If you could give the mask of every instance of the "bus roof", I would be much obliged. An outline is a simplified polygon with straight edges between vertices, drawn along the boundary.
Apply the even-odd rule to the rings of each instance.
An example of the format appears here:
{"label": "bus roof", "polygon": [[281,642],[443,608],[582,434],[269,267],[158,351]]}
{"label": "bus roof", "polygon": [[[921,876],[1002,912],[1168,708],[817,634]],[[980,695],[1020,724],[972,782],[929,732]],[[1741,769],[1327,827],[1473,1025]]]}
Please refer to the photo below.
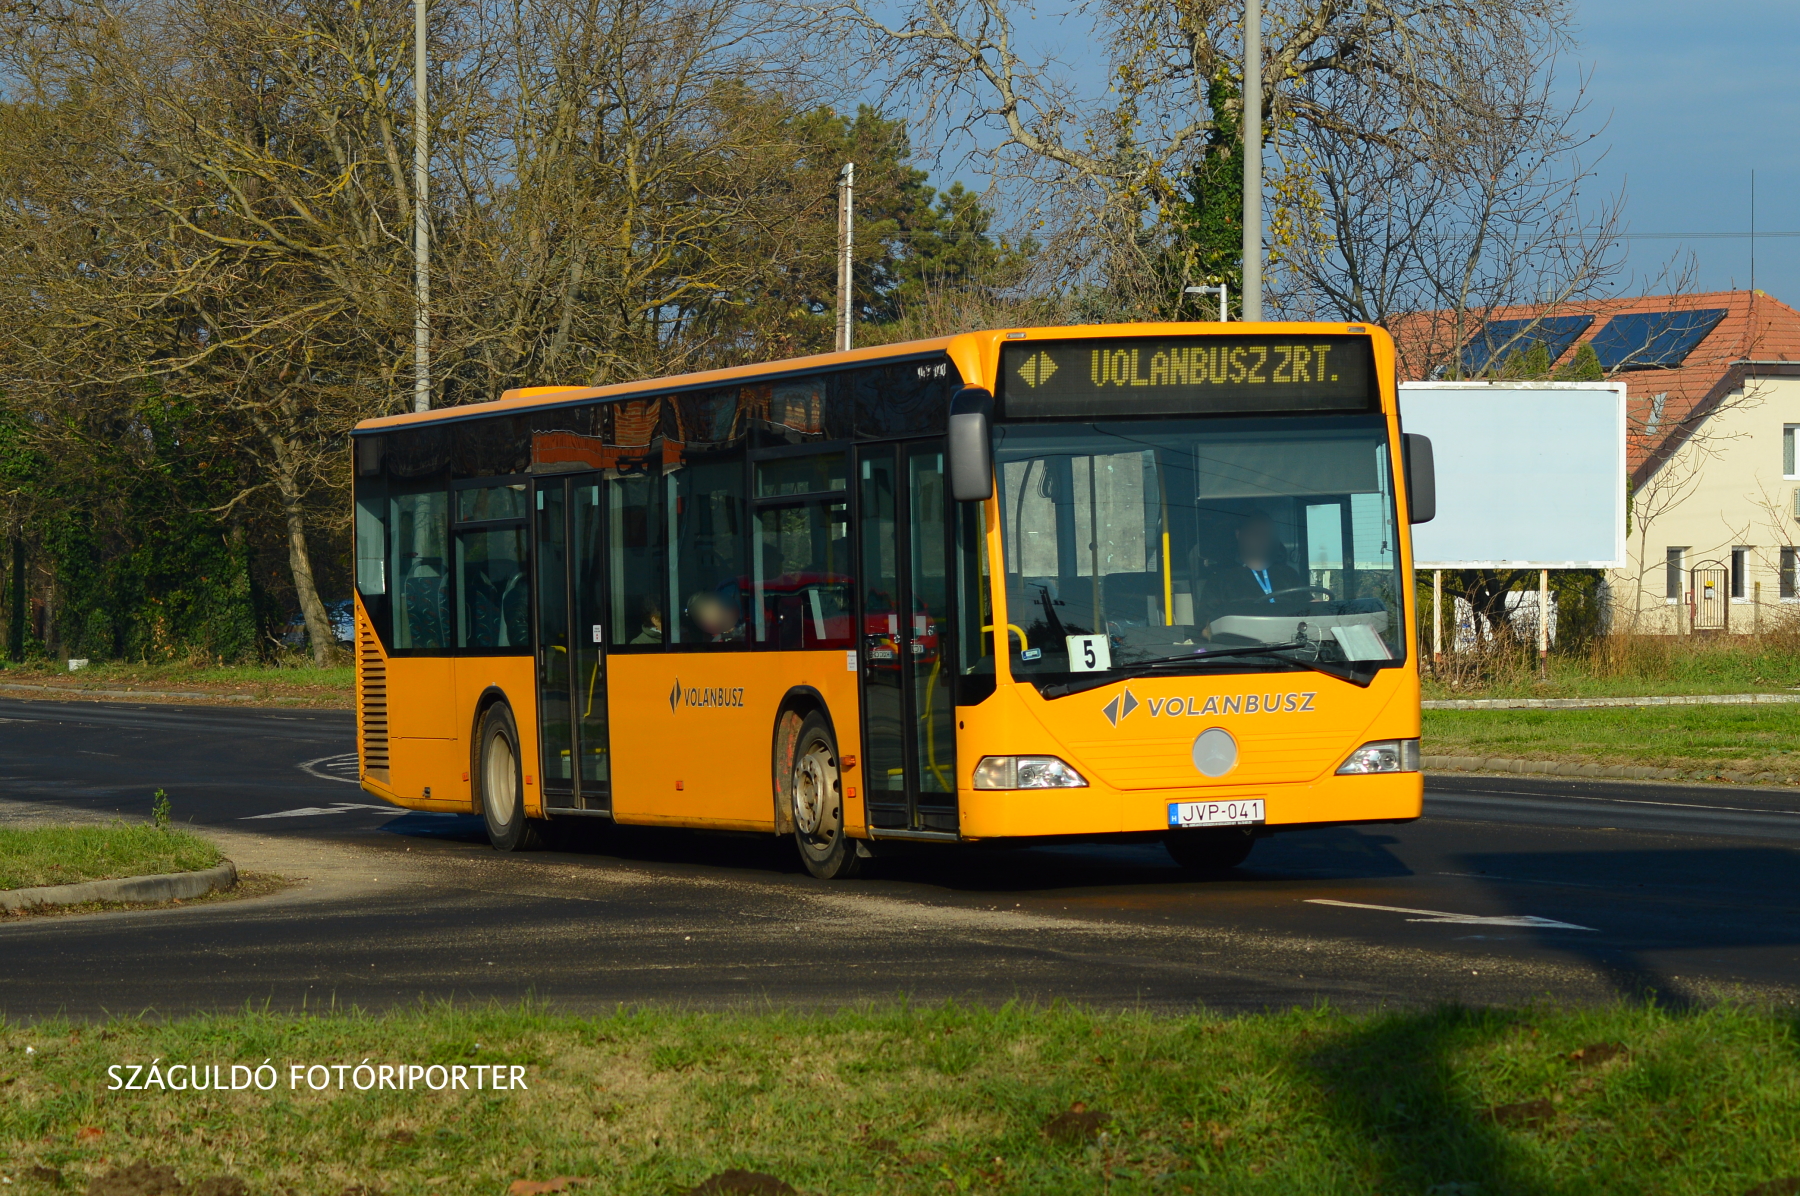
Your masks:
{"label": "bus roof", "polygon": [[[1388,334],[1378,326],[1332,322],[1262,323],[1195,321],[983,329],[941,337],[863,347],[850,350],[593,387],[552,385],[507,389],[497,400],[373,418],[359,422],[353,432],[376,432],[441,421],[464,420],[608,397],[629,397],[673,388],[694,389],[725,382],[946,351],[956,358],[967,352],[986,359],[1002,340],[1191,334],[1240,335],[1281,329],[1291,332],[1365,334],[1384,341]],[[957,361],[959,368],[964,368],[973,362]]]}
{"label": "bus roof", "polygon": [[675,387],[692,388],[777,373],[800,372],[840,365],[946,350],[956,337],[943,337],[887,344],[831,353],[592,387],[553,385],[506,389],[498,400],[367,419],[356,425],[356,431],[387,430],[435,421],[493,415],[576,401],[629,396]]}

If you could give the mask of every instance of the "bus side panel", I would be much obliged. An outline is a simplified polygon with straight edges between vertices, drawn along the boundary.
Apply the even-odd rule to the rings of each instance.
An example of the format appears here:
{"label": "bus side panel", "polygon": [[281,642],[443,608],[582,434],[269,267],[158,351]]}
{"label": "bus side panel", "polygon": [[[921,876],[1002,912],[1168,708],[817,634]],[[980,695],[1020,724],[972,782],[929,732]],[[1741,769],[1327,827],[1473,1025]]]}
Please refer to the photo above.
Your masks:
{"label": "bus side panel", "polygon": [[537,780],[539,769],[538,719],[534,663],[530,656],[462,656],[454,661],[454,693],[457,759],[453,770],[446,775],[446,792],[454,792],[468,810],[472,807],[474,788],[464,775],[470,770],[477,729],[475,722],[477,707],[483,694],[491,689],[499,691],[510,706],[518,733],[525,813],[531,817],[543,817],[543,805]]}
{"label": "bus side panel", "polygon": [[416,809],[448,809],[452,801],[446,785],[461,774],[455,702],[451,684],[453,661],[446,657],[390,657],[386,663],[390,736],[390,785],[396,799]]}
{"label": "bus side panel", "polygon": [[[794,686],[810,686],[823,696],[840,739],[840,751],[856,754],[857,674],[847,668],[844,650],[814,652],[615,655],[607,661],[614,783],[613,808],[616,822],[773,831],[772,751],[776,714],[783,696]],[[845,817],[849,832],[862,834],[861,801],[846,804]],[[846,787],[856,786],[856,770],[845,774]]]}

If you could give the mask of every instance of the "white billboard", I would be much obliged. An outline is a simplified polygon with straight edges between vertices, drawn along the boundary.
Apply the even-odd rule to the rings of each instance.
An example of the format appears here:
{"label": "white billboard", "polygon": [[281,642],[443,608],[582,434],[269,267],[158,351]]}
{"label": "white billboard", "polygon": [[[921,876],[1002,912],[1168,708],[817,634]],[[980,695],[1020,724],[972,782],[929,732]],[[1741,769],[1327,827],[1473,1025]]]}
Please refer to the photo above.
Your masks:
{"label": "white billboard", "polygon": [[1434,521],[1413,526],[1414,567],[1421,570],[1479,568],[1620,568],[1626,562],[1626,392],[1624,383],[1421,382],[1401,384],[1399,398],[1402,429],[1433,441],[1438,509]]}

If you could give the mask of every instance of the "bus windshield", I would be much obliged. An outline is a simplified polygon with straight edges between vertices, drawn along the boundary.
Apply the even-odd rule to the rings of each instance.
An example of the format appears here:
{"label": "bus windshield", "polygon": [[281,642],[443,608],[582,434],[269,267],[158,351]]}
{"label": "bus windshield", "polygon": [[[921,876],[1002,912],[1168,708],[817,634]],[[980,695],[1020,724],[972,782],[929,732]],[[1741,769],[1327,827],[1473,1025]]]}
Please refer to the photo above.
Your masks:
{"label": "bus windshield", "polygon": [[1406,658],[1395,506],[1386,421],[1375,414],[1003,424],[995,428],[1012,672],[1044,689],[1148,672],[1267,671],[1318,668],[1365,678]]}

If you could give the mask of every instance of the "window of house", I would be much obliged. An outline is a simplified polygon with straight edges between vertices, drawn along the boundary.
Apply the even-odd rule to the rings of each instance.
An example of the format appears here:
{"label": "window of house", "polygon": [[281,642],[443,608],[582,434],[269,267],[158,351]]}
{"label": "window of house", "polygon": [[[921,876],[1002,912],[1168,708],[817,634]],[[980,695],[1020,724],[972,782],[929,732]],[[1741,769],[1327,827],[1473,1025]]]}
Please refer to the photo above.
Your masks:
{"label": "window of house", "polygon": [[1786,425],[1783,429],[1782,441],[1783,463],[1783,475],[1787,478],[1793,478],[1797,477],[1796,466],[1796,425]]}
{"label": "window of house", "polygon": [[1734,599],[1744,599],[1747,595],[1747,579],[1750,548],[1741,546],[1732,548],[1730,571],[1730,596]]}
{"label": "window of house", "polygon": [[1685,547],[1667,547],[1666,552],[1666,601],[1676,604],[1682,600],[1685,592]]}
{"label": "window of house", "polygon": [[1782,547],[1780,551],[1779,595],[1782,600],[1793,600],[1797,597],[1796,588],[1796,547]]}

